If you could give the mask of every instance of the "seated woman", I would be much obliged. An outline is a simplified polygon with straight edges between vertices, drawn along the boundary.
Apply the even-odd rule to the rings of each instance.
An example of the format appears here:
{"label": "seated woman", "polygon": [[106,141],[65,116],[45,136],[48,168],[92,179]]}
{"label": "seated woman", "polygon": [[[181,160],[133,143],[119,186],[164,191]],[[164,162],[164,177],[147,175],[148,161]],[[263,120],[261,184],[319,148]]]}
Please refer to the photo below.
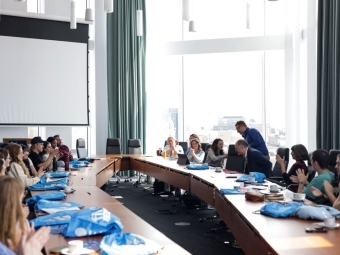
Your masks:
{"label": "seated woman", "polygon": [[167,140],[168,141],[168,145],[165,146],[163,150],[163,152],[166,152],[166,156],[172,158],[178,158],[178,153],[181,154],[185,153],[184,152],[182,146],[179,145],[178,141],[174,138],[170,136]]}
{"label": "seated woman", "polygon": [[190,147],[188,152],[186,153],[190,162],[197,163],[203,163],[204,158],[205,154],[206,153],[202,150],[200,141],[196,138],[192,138],[190,141]]}
{"label": "seated woman", "polygon": [[218,138],[214,140],[211,146],[207,151],[207,155],[206,162],[204,163],[208,163],[209,166],[219,167],[223,167],[223,165],[224,159],[228,157],[228,154],[225,154],[223,150],[224,141]]}
{"label": "seated woman", "polygon": [[[39,153],[43,161],[44,162],[48,160],[50,153],[52,149],[51,143],[47,141],[46,140],[43,144],[43,151],[40,153]],[[50,163],[46,168],[45,170],[48,171],[52,171],[53,169],[57,169],[57,166],[56,157],[53,157],[53,159]]]}
{"label": "seated woman", "polygon": [[[24,187],[21,182],[8,176],[2,176],[0,179],[0,242],[6,245],[17,254],[33,254],[31,255],[40,254],[43,246],[47,241],[49,237],[50,227],[45,227],[41,228],[36,232],[30,227],[28,222],[26,219],[26,210],[21,203],[24,196]],[[36,247],[31,247],[25,246],[29,243]]]}
{"label": "seated woman", "polygon": [[[296,161],[288,171],[288,174],[286,171],[286,163],[285,159],[280,157],[280,155],[276,155],[276,159],[279,164],[281,168],[282,175],[285,183],[287,186],[291,184],[295,183],[295,181],[293,181],[296,176],[296,170],[299,169],[303,170],[306,176],[308,173],[308,169],[304,161],[309,159],[308,152],[305,146],[301,144],[298,144],[291,147],[291,154],[292,158]],[[293,191],[297,192],[297,187],[292,187]]]}
{"label": "seated woman", "polygon": [[189,142],[189,147],[186,151],[187,156],[190,151],[190,147],[191,147],[190,143],[192,139],[197,139],[200,143],[200,137],[199,139],[198,135],[194,134],[191,134],[189,137],[189,139],[188,144]]}
{"label": "seated woman", "polygon": [[3,158],[3,164],[1,168],[0,167],[1,171],[0,177],[1,176],[2,176],[6,174],[7,172],[7,170],[10,164],[11,159],[9,154],[8,150],[4,149],[5,148],[0,148],[0,153],[2,154]]}
{"label": "seated woman", "polygon": [[21,181],[25,187],[28,187],[33,185],[40,181],[40,177],[44,174],[44,172],[39,170],[37,176],[32,178],[31,178],[28,170],[23,161],[23,152],[21,146],[13,143],[6,146],[6,148],[9,152],[11,159],[10,167],[9,168],[8,175],[17,179]]}

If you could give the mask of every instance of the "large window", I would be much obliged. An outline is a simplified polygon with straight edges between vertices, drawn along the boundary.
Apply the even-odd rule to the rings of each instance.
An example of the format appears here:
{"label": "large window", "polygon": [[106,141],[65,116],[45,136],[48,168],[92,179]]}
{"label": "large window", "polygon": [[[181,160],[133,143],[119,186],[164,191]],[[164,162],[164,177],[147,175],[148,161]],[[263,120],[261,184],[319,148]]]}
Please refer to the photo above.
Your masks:
{"label": "large window", "polygon": [[[262,134],[273,157],[278,146],[285,145],[284,101],[285,72],[284,65],[284,51],[248,51],[245,45],[243,52],[225,52],[213,54],[186,55],[180,56],[165,56],[161,49],[166,41],[199,40],[225,38],[247,37],[285,34],[284,15],[285,3],[256,0],[249,1],[243,0],[192,0],[191,18],[196,22],[197,33],[188,32],[188,21],[182,21],[182,0],[168,1],[147,0],[147,39],[148,43],[147,54],[147,102],[148,108],[147,125],[147,153],[154,153],[155,149],[164,145],[164,141],[168,135],[173,135],[181,141],[187,141],[190,134],[194,133],[198,134],[203,142],[211,142],[217,137],[223,139],[226,147],[242,137],[235,131],[235,124],[237,120],[245,120],[249,126],[258,129]],[[251,27],[247,27],[247,7],[248,11],[248,20]]]}

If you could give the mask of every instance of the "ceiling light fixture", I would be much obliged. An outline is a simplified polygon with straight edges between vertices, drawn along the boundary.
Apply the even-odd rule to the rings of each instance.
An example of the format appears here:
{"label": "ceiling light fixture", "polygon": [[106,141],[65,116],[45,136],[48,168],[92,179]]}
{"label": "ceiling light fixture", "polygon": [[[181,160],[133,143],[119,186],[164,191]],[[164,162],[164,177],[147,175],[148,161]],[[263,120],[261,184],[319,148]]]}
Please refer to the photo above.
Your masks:
{"label": "ceiling light fixture", "polygon": [[90,7],[90,4],[91,0],[89,0],[89,4],[89,8],[87,8],[87,2],[88,0],[86,0],[86,6],[85,17],[85,21],[91,21],[95,20],[93,18],[93,11]]}
{"label": "ceiling light fixture", "polygon": [[108,13],[110,13],[114,12],[114,0],[104,0],[104,11]]}
{"label": "ceiling light fixture", "polygon": [[70,7],[70,28],[73,29],[77,29],[76,13],[76,9],[75,2],[74,0],[71,0]]}

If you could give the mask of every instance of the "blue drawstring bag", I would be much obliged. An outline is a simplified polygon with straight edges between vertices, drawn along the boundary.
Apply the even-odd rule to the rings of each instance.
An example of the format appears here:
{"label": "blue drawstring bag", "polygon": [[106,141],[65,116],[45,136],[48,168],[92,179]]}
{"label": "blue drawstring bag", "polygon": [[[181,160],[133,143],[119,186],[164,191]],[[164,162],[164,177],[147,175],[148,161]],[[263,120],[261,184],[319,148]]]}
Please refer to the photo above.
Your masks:
{"label": "blue drawstring bag", "polygon": [[83,207],[83,206],[77,203],[70,201],[52,201],[41,199],[36,204],[35,208],[36,210],[40,210],[54,208],[58,209],[59,208],[65,208],[66,211],[67,209],[68,208],[76,207],[80,208]]}
{"label": "blue drawstring bag", "polygon": [[209,169],[209,165],[206,163],[202,164],[193,164],[187,165],[186,169],[191,170],[204,170]]}
{"label": "blue drawstring bag", "polygon": [[260,213],[262,214],[276,218],[285,218],[293,215],[296,210],[304,204],[300,202],[291,202],[283,204],[284,203],[273,202],[269,202],[260,209]]}
{"label": "blue drawstring bag", "polygon": [[234,195],[243,194],[244,196],[244,192],[241,192],[235,189],[220,189],[221,194],[226,195]]}
{"label": "blue drawstring bag", "polygon": [[27,199],[26,202],[30,210],[32,210],[34,209],[34,205],[40,200],[43,199],[52,201],[56,201],[64,199],[66,196],[67,195],[63,192],[58,191],[56,192],[46,192],[39,194]]}
{"label": "blue drawstring bag", "polygon": [[104,208],[100,207],[92,207],[80,211],[73,214],[70,222],[67,228],[64,232],[65,237],[72,237],[89,236],[99,234],[109,234],[119,232],[123,229],[123,225],[121,224],[120,219],[108,211]]}
{"label": "blue drawstring bag", "polygon": [[69,211],[62,211],[47,215],[38,217],[30,221],[32,223],[34,223],[35,228],[38,228],[42,226],[46,226],[61,225],[70,223],[71,217],[74,213],[74,211],[67,210]]}
{"label": "blue drawstring bag", "polygon": [[66,177],[62,179],[56,181],[46,182],[46,180],[43,176],[40,181],[40,182],[28,187],[28,190],[32,191],[43,190],[61,190],[66,186],[68,182],[68,178]]}
{"label": "blue drawstring bag", "polygon": [[158,254],[160,248],[159,244],[152,240],[147,239],[138,235],[130,233],[115,233],[110,235],[104,236],[100,244],[100,248],[102,249],[102,255],[120,254],[129,255],[141,255]]}
{"label": "blue drawstring bag", "polygon": [[239,182],[247,182],[249,178],[250,177],[254,177],[256,182],[262,183],[262,181],[263,183],[266,177],[265,174],[259,172],[255,172],[249,175],[243,175],[239,177],[236,181]]}
{"label": "blue drawstring bag", "polygon": [[60,178],[67,177],[71,174],[68,172],[52,172],[50,173],[49,173],[51,178]]}

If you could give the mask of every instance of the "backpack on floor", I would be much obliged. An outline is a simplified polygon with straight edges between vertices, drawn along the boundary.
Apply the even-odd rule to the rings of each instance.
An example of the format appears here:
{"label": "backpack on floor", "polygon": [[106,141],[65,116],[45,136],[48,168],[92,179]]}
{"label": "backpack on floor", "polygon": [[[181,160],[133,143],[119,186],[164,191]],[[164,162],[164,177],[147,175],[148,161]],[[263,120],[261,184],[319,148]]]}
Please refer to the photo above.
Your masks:
{"label": "backpack on floor", "polygon": [[165,187],[165,183],[156,179],[155,180],[153,184],[154,191],[154,195],[155,194],[159,193],[164,192]]}

